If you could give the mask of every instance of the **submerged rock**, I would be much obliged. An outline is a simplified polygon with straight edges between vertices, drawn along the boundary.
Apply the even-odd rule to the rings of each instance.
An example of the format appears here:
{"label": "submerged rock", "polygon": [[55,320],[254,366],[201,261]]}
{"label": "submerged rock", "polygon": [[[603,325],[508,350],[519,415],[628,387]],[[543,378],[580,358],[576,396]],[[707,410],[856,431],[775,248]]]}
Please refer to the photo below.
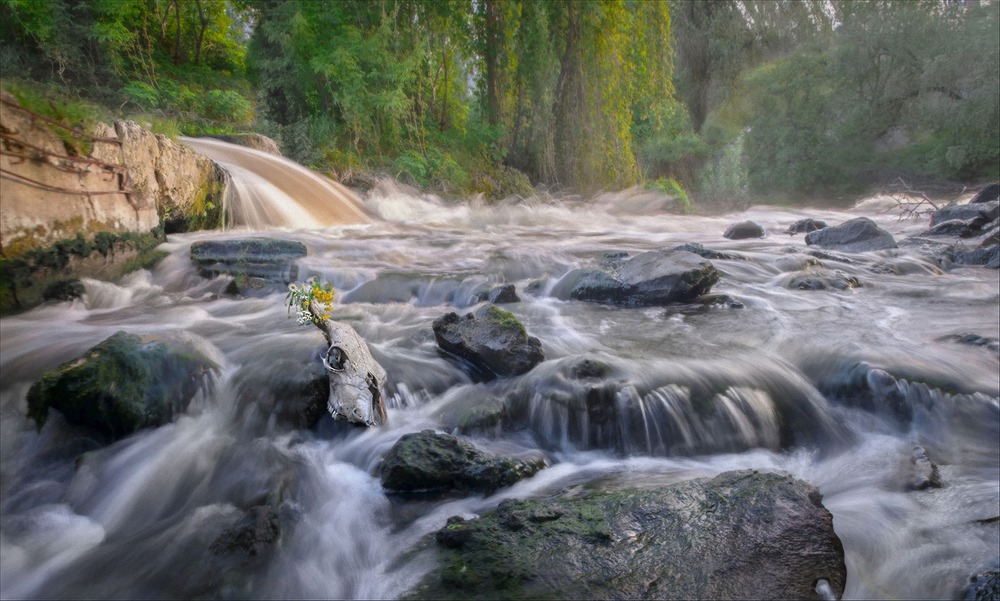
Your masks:
{"label": "submerged rock", "polygon": [[641,254],[629,259],[612,262],[599,268],[589,270],[579,269],[567,274],[556,286],[552,294],[558,297],[584,301],[627,306],[661,306],[679,302],[687,302],[709,292],[712,286],[718,282],[721,275],[710,262],[690,252],[671,250],[659,250]]}
{"label": "submerged rock", "polygon": [[746,598],[817,599],[816,582],[824,578],[838,598],[843,593],[846,575],[843,548],[816,488],[788,475],[740,470],[648,490],[593,492],[585,498],[559,498],[547,500],[504,500],[493,513],[472,521],[453,517],[437,535],[439,564],[410,597],[421,599],[546,598],[667,599],[741,599]]}
{"label": "submerged rock", "polygon": [[704,369],[679,357],[666,364],[656,362],[636,365],[616,357],[591,353],[545,362],[531,375],[510,388],[505,399],[507,427],[529,429],[540,447],[551,451],[602,449],[625,455],[646,455],[661,456],[740,452],[753,448],[778,450],[798,445],[835,444],[848,435],[825,401],[808,383],[781,377],[782,367],[755,357],[730,370]]}
{"label": "submerged rock", "polygon": [[725,238],[735,240],[757,238],[762,238],[766,235],[763,227],[756,223],[751,221],[746,221],[731,225],[723,235]]}
{"label": "submerged rock", "polygon": [[86,354],[47,373],[30,388],[27,396],[29,417],[35,421],[39,430],[46,423],[49,407],[60,411],[69,423],[86,426],[104,434],[111,440],[117,440],[143,428],[154,427],[170,422],[174,416],[184,412],[195,394],[206,382],[209,372],[215,369],[214,363],[198,353],[149,336],[142,337],[121,331],[88,350]]}
{"label": "submerged rock", "polygon": [[924,447],[916,444],[912,450],[910,460],[911,466],[907,488],[911,490],[924,490],[928,488],[940,488],[942,483],[938,467],[930,460]]}
{"label": "submerged rock", "polygon": [[446,492],[474,492],[489,493],[532,476],[545,466],[541,459],[521,459],[488,455],[469,442],[451,435],[425,430],[405,435],[398,440],[384,457],[380,470],[382,486],[392,492],[403,493]]}
{"label": "submerged rock", "polygon": [[985,570],[971,576],[968,583],[962,592],[960,599],[963,601],[995,601],[1000,598],[1000,565],[995,565],[993,568]]}
{"label": "submerged rock", "polygon": [[858,217],[842,224],[807,233],[805,240],[807,245],[813,245],[845,252],[864,252],[897,248],[896,242],[891,234],[878,226],[870,219],[863,217]]}
{"label": "submerged rock", "polygon": [[298,241],[267,238],[249,238],[233,240],[209,240],[194,242],[191,246],[191,257],[202,277],[211,278],[222,274],[232,276],[237,283],[237,290],[241,291],[247,287],[266,287],[270,284],[288,284],[298,277],[298,268],[294,261],[307,255],[306,246]]}
{"label": "submerged rock", "polygon": [[263,553],[273,547],[280,537],[281,531],[281,525],[278,512],[273,508],[267,505],[260,505],[251,508],[232,526],[221,533],[213,542],[210,547],[213,554],[219,555],[235,553],[240,553],[253,557]]}
{"label": "submerged rock", "polygon": [[520,302],[520,299],[517,294],[513,284],[508,284],[498,287],[489,292],[488,298],[488,302],[495,304],[511,303]]}
{"label": "submerged rock", "polygon": [[942,257],[945,263],[962,266],[984,266],[988,268],[996,269],[1000,268],[1000,245],[994,244],[984,245],[974,248],[969,248],[961,246],[954,246],[947,249],[942,253]]}
{"label": "submerged rock", "polygon": [[829,289],[844,290],[857,288],[862,286],[861,282],[855,277],[838,270],[819,269],[811,268],[802,273],[795,274],[786,279],[785,286],[791,289],[800,290],[825,290]]}
{"label": "submerged rock", "polygon": [[677,251],[684,251],[693,253],[705,259],[718,260],[746,260],[749,258],[743,254],[709,249],[698,243],[686,243],[686,244],[674,247],[672,250]]}
{"label": "submerged rock", "polygon": [[475,370],[488,377],[519,375],[529,371],[544,359],[540,341],[536,338],[528,335],[524,327],[513,314],[493,305],[488,305],[461,318],[456,312],[449,313],[433,321],[433,329],[439,348],[468,361]]}
{"label": "submerged rock", "polygon": [[279,429],[312,429],[326,412],[330,393],[329,377],[317,353],[306,362],[285,357],[277,358],[266,365],[240,371],[233,379],[234,389],[241,411],[245,412],[244,425],[262,426],[271,423]]}
{"label": "submerged rock", "polygon": [[954,342],[974,346],[980,346],[985,347],[994,352],[1000,352],[1000,339],[996,338],[986,337],[971,333],[959,334],[944,336],[938,340]]}
{"label": "submerged rock", "polygon": [[828,225],[825,221],[808,218],[804,218],[793,223],[786,231],[790,236],[798,233],[808,233],[828,227]]}
{"label": "submerged rock", "polygon": [[85,292],[85,288],[82,282],[77,278],[58,280],[46,286],[42,294],[42,298],[47,301],[68,301],[82,297]]}
{"label": "submerged rock", "polygon": [[503,304],[520,302],[520,298],[517,294],[514,284],[506,284],[487,290],[478,291],[474,296],[475,303],[482,302],[488,302],[494,304]]}

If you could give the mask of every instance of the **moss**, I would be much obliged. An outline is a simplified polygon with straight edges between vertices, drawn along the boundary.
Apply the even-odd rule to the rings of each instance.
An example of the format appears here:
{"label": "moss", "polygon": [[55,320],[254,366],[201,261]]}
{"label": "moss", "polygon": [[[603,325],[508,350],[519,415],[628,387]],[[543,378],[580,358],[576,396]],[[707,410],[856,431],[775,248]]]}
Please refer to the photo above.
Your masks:
{"label": "moss", "polygon": [[[152,250],[166,239],[161,227],[148,233],[123,232],[117,233],[99,231],[89,239],[81,231],[71,238],[61,239],[50,245],[23,244],[8,255],[9,247],[4,247],[4,255],[0,260],[0,316],[29,308],[44,300],[43,292],[51,283],[72,278],[71,261],[84,260],[96,255],[106,258],[118,252],[137,251],[140,256],[126,263],[126,270],[133,270],[154,264],[165,255]],[[119,270],[113,276],[128,272]]]}
{"label": "moss", "polygon": [[222,198],[225,185],[220,181],[214,179],[199,190],[189,209],[182,214],[172,206],[166,205],[161,207],[160,214],[161,223],[163,223],[167,233],[177,233],[209,229],[218,229],[224,227],[224,218]]}
{"label": "moss", "polygon": [[494,305],[490,305],[486,310],[485,317],[491,321],[505,328],[517,330],[526,337],[527,333],[525,328],[515,315]]}
{"label": "moss", "polygon": [[[22,107],[33,112],[50,118],[85,132],[92,131],[95,124],[101,119],[103,111],[96,105],[68,96],[52,87],[45,87],[33,82],[20,80],[15,82],[5,80],[4,88],[11,93]],[[93,149],[93,140],[90,136],[77,134],[69,129],[52,124],[37,122],[46,127],[63,142],[67,155],[72,156],[90,156]]]}
{"label": "moss", "polygon": [[122,268],[122,275],[143,269],[151,269],[170,254],[167,252],[153,248],[142,252],[136,257],[127,261]]}
{"label": "moss", "polygon": [[59,410],[70,423],[85,425],[105,434],[113,440],[125,436],[139,429],[162,424],[171,420],[174,414],[184,409],[197,388],[198,375],[214,367],[210,362],[189,353],[170,349],[162,342],[145,340],[133,334],[118,332],[91,349],[84,355],[47,373],[28,390],[28,418],[33,419],[39,431],[46,423],[50,407]]}

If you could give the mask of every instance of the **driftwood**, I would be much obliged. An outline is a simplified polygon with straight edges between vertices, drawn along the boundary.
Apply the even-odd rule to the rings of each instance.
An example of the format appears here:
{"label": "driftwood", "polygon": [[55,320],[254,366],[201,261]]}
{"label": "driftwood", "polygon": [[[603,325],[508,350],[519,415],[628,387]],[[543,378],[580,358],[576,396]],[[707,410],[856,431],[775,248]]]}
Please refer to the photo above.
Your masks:
{"label": "driftwood", "polygon": [[894,208],[890,208],[886,211],[898,210],[897,218],[901,220],[905,219],[926,217],[940,208],[925,192],[914,189],[899,176],[895,181],[881,188],[879,194],[890,198],[896,203]]}

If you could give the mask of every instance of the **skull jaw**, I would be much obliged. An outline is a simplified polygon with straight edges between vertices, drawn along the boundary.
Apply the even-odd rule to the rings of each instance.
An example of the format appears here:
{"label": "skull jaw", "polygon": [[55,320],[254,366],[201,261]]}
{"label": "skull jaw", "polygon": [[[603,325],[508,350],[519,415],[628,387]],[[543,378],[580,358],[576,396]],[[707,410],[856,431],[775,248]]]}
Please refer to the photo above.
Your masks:
{"label": "skull jaw", "polygon": [[344,419],[353,423],[362,424],[370,427],[380,425],[373,410],[373,399],[367,388],[362,389],[358,386],[340,384],[338,387],[331,383],[327,409],[335,419]]}

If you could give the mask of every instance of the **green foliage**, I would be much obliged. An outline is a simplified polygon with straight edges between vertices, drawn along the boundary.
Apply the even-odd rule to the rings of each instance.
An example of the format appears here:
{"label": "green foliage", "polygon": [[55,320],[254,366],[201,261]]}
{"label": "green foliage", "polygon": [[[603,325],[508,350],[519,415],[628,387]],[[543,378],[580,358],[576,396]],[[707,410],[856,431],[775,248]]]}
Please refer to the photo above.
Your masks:
{"label": "green foliage", "polygon": [[245,45],[237,22],[247,14],[248,6],[241,12],[227,0],[44,0],[0,0],[0,57],[5,73],[16,72],[28,78],[57,85],[70,95],[83,95],[102,103],[146,111],[158,110],[183,119],[217,121],[231,126],[248,127],[253,121],[253,106],[245,97],[249,90],[241,78],[245,69]]}
{"label": "green foliage", "polygon": [[[70,96],[57,89],[28,82],[5,80],[2,86],[12,94],[21,106],[29,110],[55,120],[82,131],[90,131],[96,122],[106,117],[103,110],[99,106],[81,99]],[[44,125],[63,142],[69,153],[86,156],[92,151],[93,141],[89,136],[76,134],[69,129],[46,123]]]}
{"label": "green foliage", "polygon": [[[634,128],[659,135],[664,122],[657,101],[673,92],[670,81],[669,15],[664,3],[608,0],[567,3],[485,0],[479,3],[390,0],[377,4],[348,1],[326,4],[295,0],[281,3],[255,2],[258,23],[249,47],[248,66],[260,93],[261,115],[296,157],[312,162],[324,156],[332,146],[347,148],[363,161],[383,162],[415,182],[460,190],[492,178],[469,178],[468,173],[486,160],[504,162],[540,181],[559,182],[587,190],[631,185],[639,178]],[[312,132],[320,124],[328,135],[316,137]]]}
{"label": "green foliage", "polygon": [[161,101],[159,91],[151,85],[147,83],[139,81],[130,81],[122,88],[122,94],[126,101],[133,103],[142,109],[147,110],[158,108]]}
{"label": "green foliage", "polygon": [[412,149],[405,152],[396,159],[397,177],[406,175],[415,183],[422,186],[426,186],[432,183],[437,183],[446,187],[453,186],[459,189],[466,188],[469,180],[468,175],[450,154],[436,147],[429,147],[424,155]]}
{"label": "green foliage", "polygon": [[699,193],[705,197],[717,201],[724,200],[733,205],[741,205],[749,199],[749,181],[747,169],[744,160],[744,135],[740,134],[730,143],[724,146],[718,157],[713,161],[705,165],[698,176]]}
{"label": "green foliage", "polygon": [[667,178],[662,177],[647,183],[645,188],[658,191],[669,196],[673,196],[678,210],[682,213],[690,213],[694,211],[694,204],[691,200],[687,192],[674,177]]}
{"label": "green foliage", "polygon": [[996,45],[1000,8],[996,3],[966,7],[929,2],[890,1],[875,3],[846,3],[838,5],[843,23],[827,46],[805,49],[747,73],[740,90],[748,133],[745,139],[751,189],[760,192],[818,192],[849,189],[864,181],[896,174],[969,179],[995,174],[1000,168],[1000,94],[996,75],[1000,68],[1000,50]]}
{"label": "green foliage", "polygon": [[641,142],[639,154],[646,177],[665,175],[690,180],[695,166],[710,154],[709,148],[701,136],[694,132],[686,106],[672,99],[667,99],[659,102],[656,108],[659,124],[656,128],[644,123],[635,127],[637,139]]}
{"label": "green foliage", "polygon": [[236,125],[248,126],[252,123],[254,115],[252,105],[240,93],[230,90],[211,90],[204,97],[203,114],[211,119]]}

